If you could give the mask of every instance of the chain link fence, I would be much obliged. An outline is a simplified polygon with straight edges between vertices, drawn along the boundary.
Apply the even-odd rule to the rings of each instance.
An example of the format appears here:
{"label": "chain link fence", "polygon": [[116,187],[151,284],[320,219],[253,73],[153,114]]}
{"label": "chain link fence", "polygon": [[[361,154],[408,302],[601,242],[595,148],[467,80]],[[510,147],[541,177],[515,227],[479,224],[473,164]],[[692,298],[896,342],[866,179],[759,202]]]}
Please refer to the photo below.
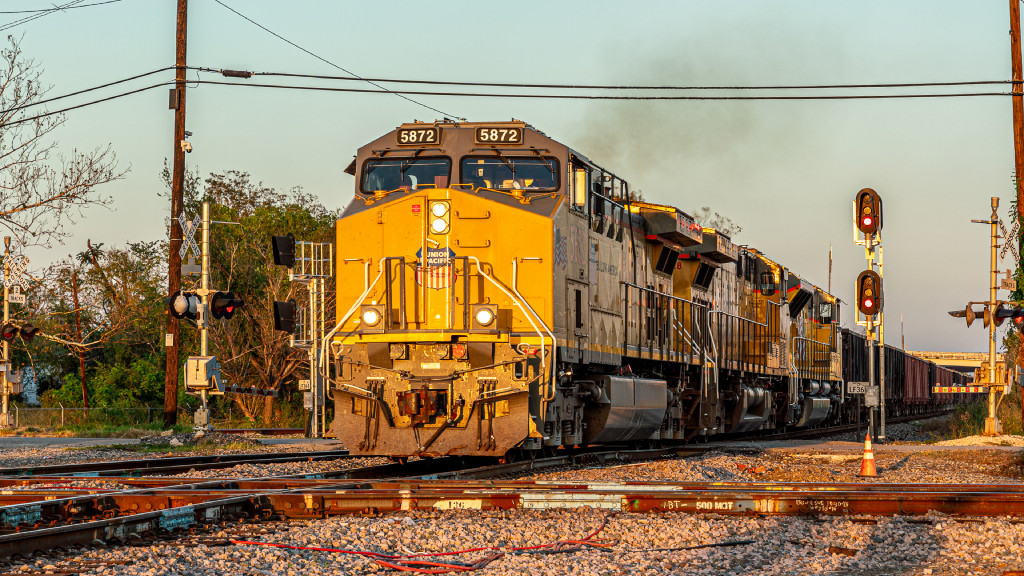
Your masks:
{"label": "chain link fence", "polygon": [[[49,408],[33,407],[20,407],[15,404],[10,407],[14,417],[15,427],[27,427],[50,428],[73,426],[110,424],[132,426],[143,426],[162,418],[163,406],[122,408],[101,407],[91,408],[58,406]],[[180,421],[183,414],[179,414]]]}

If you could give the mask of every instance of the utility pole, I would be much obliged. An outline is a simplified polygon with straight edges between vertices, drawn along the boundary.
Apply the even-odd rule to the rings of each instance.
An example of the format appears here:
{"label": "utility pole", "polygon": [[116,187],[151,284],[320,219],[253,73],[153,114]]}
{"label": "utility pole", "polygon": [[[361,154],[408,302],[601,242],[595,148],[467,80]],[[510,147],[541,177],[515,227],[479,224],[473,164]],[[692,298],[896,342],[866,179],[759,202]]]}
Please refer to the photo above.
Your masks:
{"label": "utility pole", "polygon": [[[1024,94],[1024,83],[1022,83],[1022,63],[1020,26],[1020,3],[1016,0],[1010,0],[1010,22],[1012,81],[1012,93],[1013,125],[1013,129],[1015,156],[1015,183],[1018,213],[1018,220],[1024,224],[1024,192],[1021,188],[1021,180],[1024,176]],[[1024,253],[1024,233],[1020,238],[1020,253]],[[1022,404],[1022,417],[1024,417],[1024,404]],[[1007,366],[1007,372],[1010,373],[1010,366]],[[1017,373],[1015,365],[1013,372]]]}
{"label": "utility pole", "polygon": [[[1024,90],[1024,83],[1022,83],[1022,66],[1020,20],[1020,0],[1010,0],[1010,32],[1011,42],[1012,88],[1013,132],[1015,155],[1015,169],[1016,175],[1015,184],[1018,207],[1018,218],[1024,220],[1024,195],[1021,188],[1021,179],[1024,179],[1024,96],[1021,95]],[[1024,249],[1024,243],[1020,246]]]}
{"label": "utility pole", "polygon": [[[181,279],[181,257],[179,253],[182,240],[182,231],[178,220],[183,208],[183,194],[185,167],[183,142],[185,141],[185,119],[187,0],[177,0],[176,49],[176,86],[171,90],[170,106],[175,110],[170,230],[170,250],[168,264],[168,297],[180,289]],[[167,348],[165,381],[164,422],[167,427],[176,424],[179,377],[179,320],[169,313],[167,319],[167,332],[165,344]]]}

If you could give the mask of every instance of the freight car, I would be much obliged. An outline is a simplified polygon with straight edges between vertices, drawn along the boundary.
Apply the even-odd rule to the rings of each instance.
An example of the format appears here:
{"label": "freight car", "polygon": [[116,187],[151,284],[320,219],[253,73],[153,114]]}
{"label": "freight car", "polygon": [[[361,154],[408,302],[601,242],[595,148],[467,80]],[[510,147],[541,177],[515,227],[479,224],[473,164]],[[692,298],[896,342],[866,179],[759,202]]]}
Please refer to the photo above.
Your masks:
{"label": "freight car", "polygon": [[[590,444],[683,441],[720,434],[827,425],[857,416],[844,406],[843,381],[864,366],[854,334],[839,329],[839,300],[755,248],[735,245],[725,232],[703,227],[678,208],[638,200],[624,179],[524,122],[405,124],[362,147],[346,171],[356,177],[355,196],[338,221],[336,233],[337,317],[328,335],[333,366],[329,388],[335,406],[331,432],[356,454],[437,456],[447,454],[501,456],[514,449],[530,452]],[[900,382],[893,404],[916,406],[927,391],[916,379],[909,395],[901,387],[908,360],[897,352],[885,365]]]}

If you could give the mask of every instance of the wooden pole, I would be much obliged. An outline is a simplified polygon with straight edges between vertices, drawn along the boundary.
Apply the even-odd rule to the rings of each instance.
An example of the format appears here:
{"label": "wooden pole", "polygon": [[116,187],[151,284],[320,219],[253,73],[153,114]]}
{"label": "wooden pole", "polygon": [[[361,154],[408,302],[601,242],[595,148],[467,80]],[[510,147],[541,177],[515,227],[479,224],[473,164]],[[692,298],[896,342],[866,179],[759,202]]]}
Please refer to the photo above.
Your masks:
{"label": "wooden pole", "polygon": [[[1013,131],[1015,158],[1015,176],[1014,180],[1019,221],[1024,222],[1024,193],[1021,186],[1021,181],[1024,177],[1024,98],[1021,94],[1024,90],[1022,82],[1022,66],[1020,20],[1020,0],[1010,0],[1010,33],[1011,41],[1012,91],[1015,95],[1011,97],[1013,114]],[[1024,234],[1020,234],[1020,253],[1024,255]],[[1024,403],[1022,403],[1022,417],[1024,417]],[[1019,268],[1019,261],[1014,268]]]}
{"label": "wooden pole", "polygon": [[1024,90],[1024,84],[1022,84],[1022,67],[1020,17],[1020,0],[1010,0],[1010,21],[1012,80],[1012,91],[1013,129],[1016,177],[1015,181],[1018,217],[1024,219],[1024,202],[1022,196],[1021,179],[1024,179],[1024,96],[1021,95]]}
{"label": "wooden pole", "polygon": [[[177,0],[176,45],[176,75],[175,96],[171,103],[175,110],[174,129],[172,186],[171,197],[170,250],[168,265],[168,297],[180,289],[181,281],[181,258],[179,252],[182,241],[182,230],[178,221],[183,209],[183,195],[185,164],[181,142],[185,140],[186,39],[187,25],[187,0]],[[165,375],[164,422],[167,427],[176,424],[179,377],[179,321],[171,315],[168,310],[167,315],[167,336],[168,340]]]}

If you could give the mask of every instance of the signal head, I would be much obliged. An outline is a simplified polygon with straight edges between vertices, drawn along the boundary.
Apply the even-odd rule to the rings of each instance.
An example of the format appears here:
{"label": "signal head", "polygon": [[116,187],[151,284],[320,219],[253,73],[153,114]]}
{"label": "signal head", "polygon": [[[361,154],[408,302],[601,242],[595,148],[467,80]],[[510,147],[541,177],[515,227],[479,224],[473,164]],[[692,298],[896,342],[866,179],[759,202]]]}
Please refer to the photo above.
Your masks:
{"label": "signal head", "polygon": [[866,235],[872,234],[876,234],[882,229],[882,202],[880,196],[872,189],[866,188],[857,193],[855,204],[856,210],[855,224],[860,231]]}
{"label": "signal head", "polygon": [[200,301],[197,294],[189,292],[183,292],[179,290],[172,294],[168,301],[170,313],[172,316],[178,319],[186,318],[192,320],[198,319],[198,310]]}
{"label": "signal head", "polygon": [[866,316],[874,316],[879,313],[882,307],[882,290],[881,279],[876,272],[869,270],[864,270],[858,277],[856,284],[857,307],[860,312]]}
{"label": "signal head", "polygon": [[274,310],[274,324],[275,330],[282,331],[291,334],[295,333],[296,315],[297,307],[295,299],[292,299],[286,302],[275,301],[273,306]]}
{"label": "signal head", "polygon": [[41,330],[39,328],[30,324],[24,324],[20,330],[20,334],[23,340],[28,341],[35,337]]}
{"label": "signal head", "polygon": [[211,315],[216,319],[230,319],[237,309],[244,307],[244,300],[235,296],[232,291],[223,292],[217,291],[210,301]]}
{"label": "signal head", "polygon": [[8,341],[12,341],[16,338],[20,331],[20,330],[16,325],[12,324],[6,324],[2,326],[2,331],[0,331],[0,336],[3,340]]}
{"label": "signal head", "polygon": [[288,269],[294,267],[295,261],[295,239],[294,234],[289,233],[284,236],[272,236],[272,243],[273,257],[275,265],[286,266]]}

